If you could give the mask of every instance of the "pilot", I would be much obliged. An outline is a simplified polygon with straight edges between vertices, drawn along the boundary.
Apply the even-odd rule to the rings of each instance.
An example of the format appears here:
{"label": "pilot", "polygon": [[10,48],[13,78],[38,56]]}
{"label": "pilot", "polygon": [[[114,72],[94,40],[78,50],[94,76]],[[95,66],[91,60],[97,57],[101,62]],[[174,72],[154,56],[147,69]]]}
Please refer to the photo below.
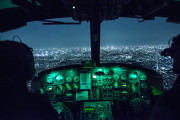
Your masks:
{"label": "pilot", "polygon": [[0,41],[0,96],[1,94],[0,101],[0,120],[58,120],[58,114],[56,110],[54,109],[49,101],[45,96],[38,94],[33,93],[29,93],[27,87],[27,81],[32,79],[35,71],[34,64],[34,58],[32,53],[32,49],[23,43],[19,42],[11,41],[6,40],[8,41]]}
{"label": "pilot", "polygon": [[173,37],[171,46],[163,51],[161,53],[162,56],[171,56],[171,57],[173,60],[173,71],[176,75],[177,73],[177,78],[173,85],[173,87],[169,90],[163,93],[163,94],[159,99],[156,104],[152,112],[151,120],[180,120],[180,34],[177,36]]}
{"label": "pilot", "polygon": [[151,111],[151,107],[149,103],[141,98],[135,98],[131,100],[129,104],[128,109],[129,109],[127,115],[127,120],[149,120]]}

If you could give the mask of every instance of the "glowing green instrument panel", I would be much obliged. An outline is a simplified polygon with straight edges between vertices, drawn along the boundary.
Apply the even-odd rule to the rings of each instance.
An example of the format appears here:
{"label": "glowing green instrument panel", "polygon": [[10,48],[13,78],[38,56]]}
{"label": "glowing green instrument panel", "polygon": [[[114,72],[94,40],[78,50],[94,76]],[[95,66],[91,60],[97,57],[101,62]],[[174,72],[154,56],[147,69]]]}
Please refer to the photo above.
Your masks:
{"label": "glowing green instrument panel", "polygon": [[72,66],[68,66],[54,69],[48,71],[44,71],[44,72],[40,74],[41,81],[43,86],[43,93],[48,95],[50,98],[50,100],[57,101],[76,101],[99,100],[110,100],[127,101],[137,97],[149,98],[152,93],[151,92],[152,87],[152,82],[156,73],[153,71],[138,67],[115,64],[105,64],[107,65],[102,65],[98,67],[83,67],[79,65]]}

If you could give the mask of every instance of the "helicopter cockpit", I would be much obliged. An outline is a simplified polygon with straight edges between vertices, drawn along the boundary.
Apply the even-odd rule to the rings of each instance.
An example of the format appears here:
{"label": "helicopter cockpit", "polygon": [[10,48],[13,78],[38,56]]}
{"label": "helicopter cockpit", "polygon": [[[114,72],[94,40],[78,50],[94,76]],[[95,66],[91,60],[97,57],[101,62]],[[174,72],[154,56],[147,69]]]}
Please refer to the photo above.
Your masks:
{"label": "helicopter cockpit", "polygon": [[[148,105],[153,106],[157,97],[164,92],[162,75],[156,71],[146,68],[141,66],[123,63],[100,63],[100,35],[101,31],[100,27],[102,22],[106,20],[114,20],[120,17],[133,18],[137,18],[139,23],[148,20],[154,20],[155,17],[166,17],[168,22],[180,23],[180,0],[10,0],[13,4],[1,7],[0,10],[0,16],[4,16],[0,20],[0,32],[4,32],[24,26],[27,22],[38,21],[44,22],[43,25],[74,25],[81,24],[82,21],[90,22],[91,52],[91,60],[84,61],[80,64],[76,64],[63,66],[58,66],[38,73],[38,77],[42,88],[40,89],[41,93],[49,97],[50,101],[59,114],[61,119],[65,119],[62,114],[62,112],[65,107],[59,107],[55,105],[62,102],[67,106],[72,113],[73,119],[86,120],[113,120],[126,119],[129,103],[134,99],[139,98],[146,102]],[[64,18],[69,17],[78,22],[65,22],[52,20],[55,18]]]}
{"label": "helicopter cockpit", "polygon": [[[102,119],[102,120],[106,119],[110,120],[115,119],[119,119],[126,116],[120,115],[116,113],[122,113],[127,111],[128,105],[131,100],[135,98],[141,98],[146,101],[150,104],[153,100],[153,96],[157,96],[162,94],[163,89],[162,82],[162,78],[155,72],[145,68],[137,66],[121,64],[101,64],[100,66],[96,66],[95,64],[89,61],[85,61],[82,65],[76,65],[61,67],[41,72],[39,75],[41,82],[43,90],[43,94],[47,95],[51,102],[55,104],[59,102],[62,102],[68,106],[74,115],[80,114],[79,119],[87,120],[94,119]],[[154,90],[152,93],[152,89]]]}

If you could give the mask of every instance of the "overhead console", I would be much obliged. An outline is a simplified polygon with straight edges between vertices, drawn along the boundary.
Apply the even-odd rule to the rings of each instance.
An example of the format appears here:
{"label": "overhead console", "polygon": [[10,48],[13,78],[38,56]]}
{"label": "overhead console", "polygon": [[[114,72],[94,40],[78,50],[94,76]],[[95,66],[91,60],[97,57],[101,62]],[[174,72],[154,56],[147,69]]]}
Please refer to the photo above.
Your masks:
{"label": "overhead console", "polygon": [[43,92],[49,97],[51,101],[58,102],[68,102],[91,101],[129,101],[135,98],[142,98],[148,100],[150,100],[153,95],[152,88],[157,87],[156,83],[160,83],[162,87],[162,77],[161,80],[156,79],[157,73],[151,70],[147,69],[137,66],[121,64],[103,64],[97,67],[84,67],[80,65],[66,66],[53,69],[42,72],[39,74],[40,78],[43,88]]}

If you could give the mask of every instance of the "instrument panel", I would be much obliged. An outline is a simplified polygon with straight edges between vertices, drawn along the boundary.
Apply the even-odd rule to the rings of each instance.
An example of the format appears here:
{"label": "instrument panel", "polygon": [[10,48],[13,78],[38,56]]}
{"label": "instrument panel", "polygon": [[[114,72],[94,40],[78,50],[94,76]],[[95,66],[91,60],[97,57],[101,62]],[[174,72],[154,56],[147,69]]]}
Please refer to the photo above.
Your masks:
{"label": "instrument panel", "polygon": [[46,71],[40,74],[40,78],[43,88],[43,92],[49,97],[51,101],[67,101],[75,102],[78,101],[100,101],[104,100],[111,101],[117,100],[118,101],[129,101],[136,97],[140,98],[149,99],[152,95],[152,82],[154,79],[155,73],[149,70],[143,68],[132,66],[123,65],[117,64],[105,64],[98,67],[85,68],[80,65],[62,67]]}

